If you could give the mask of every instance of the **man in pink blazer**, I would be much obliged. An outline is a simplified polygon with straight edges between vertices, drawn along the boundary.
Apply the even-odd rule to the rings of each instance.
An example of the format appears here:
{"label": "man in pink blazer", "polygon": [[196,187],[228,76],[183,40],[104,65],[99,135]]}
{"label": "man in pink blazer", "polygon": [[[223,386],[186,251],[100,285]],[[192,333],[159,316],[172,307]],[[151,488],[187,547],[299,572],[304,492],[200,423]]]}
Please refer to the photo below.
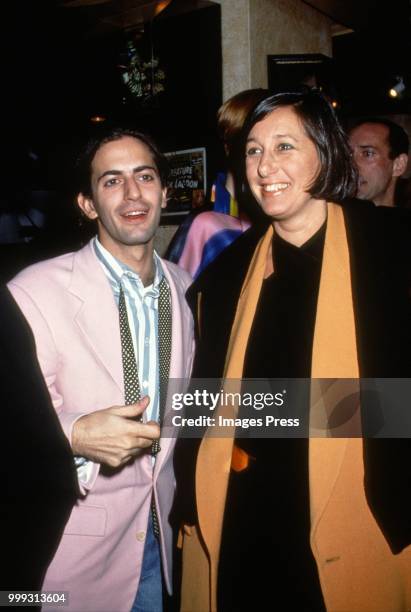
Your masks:
{"label": "man in pink blazer", "polygon": [[[171,345],[169,379],[187,379],[190,374],[193,350],[192,320],[184,295],[191,278],[183,271],[158,257],[153,248],[154,235],[158,226],[161,210],[166,205],[165,160],[151,140],[142,134],[127,130],[112,130],[105,135],[89,143],[79,163],[81,187],[77,202],[85,216],[97,221],[98,236],[82,249],[29,267],[11,281],[8,286],[33,329],[40,365],[63,429],[71,444],[82,494],[72,511],[56,554],[48,570],[43,586],[44,591],[68,591],[69,605],[64,609],[79,612],[160,612],[162,608],[161,594],[163,573],[165,587],[171,592],[172,531],[168,519],[174,492],[172,457],[174,440],[170,437],[160,439],[160,450],[156,456],[150,453],[152,442],[160,437],[159,418],[159,353],[157,337],[163,333],[159,320],[159,284],[165,280],[171,308]],[[128,320],[136,358],[141,395],[149,396],[126,406],[119,318],[120,291],[124,295]],[[166,414],[170,406],[169,397],[165,404]],[[158,529],[152,527],[158,518]]]}

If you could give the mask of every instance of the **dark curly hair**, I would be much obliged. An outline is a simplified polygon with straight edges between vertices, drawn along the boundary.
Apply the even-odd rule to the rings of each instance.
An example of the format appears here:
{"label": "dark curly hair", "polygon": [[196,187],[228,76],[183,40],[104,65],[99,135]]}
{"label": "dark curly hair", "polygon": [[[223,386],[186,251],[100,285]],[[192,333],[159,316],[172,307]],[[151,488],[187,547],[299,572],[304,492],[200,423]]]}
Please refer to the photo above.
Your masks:
{"label": "dark curly hair", "polygon": [[159,150],[157,146],[151,138],[147,134],[130,128],[118,127],[111,127],[92,137],[86,144],[77,159],[76,164],[76,190],[87,197],[91,197],[91,166],[94,158],[97,152],[104,144],[119,140],[124,137],[130,137],[140,141],[149,149],[158,172],[161,184],[163,188],[166,186],[168,174],[168,163],[166,158]]}

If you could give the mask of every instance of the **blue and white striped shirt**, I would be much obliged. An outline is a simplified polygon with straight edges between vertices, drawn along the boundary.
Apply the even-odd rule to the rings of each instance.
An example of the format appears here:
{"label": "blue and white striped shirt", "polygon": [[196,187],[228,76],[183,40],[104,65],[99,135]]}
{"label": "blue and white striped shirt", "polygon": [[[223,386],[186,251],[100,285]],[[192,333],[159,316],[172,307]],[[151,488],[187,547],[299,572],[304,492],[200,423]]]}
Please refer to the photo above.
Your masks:
{"label": "blue and white striped shirt", "polygon": [[153,283],[145,288],[137,273],[114,257],[102,246],[97,237],[93,240],[95,251],[111,286],[117,305],[119,300],[120,283],[122,284],[127,310],[128,320],[136,358],[141,393],[142,397],[146,395],[150,396],[150,402],[145,414],[144,420],[159,420],[159,363],[158,340],[158,308],[159,286],[163,276],[163,271],[158,255],[154,253],[155,274]]}

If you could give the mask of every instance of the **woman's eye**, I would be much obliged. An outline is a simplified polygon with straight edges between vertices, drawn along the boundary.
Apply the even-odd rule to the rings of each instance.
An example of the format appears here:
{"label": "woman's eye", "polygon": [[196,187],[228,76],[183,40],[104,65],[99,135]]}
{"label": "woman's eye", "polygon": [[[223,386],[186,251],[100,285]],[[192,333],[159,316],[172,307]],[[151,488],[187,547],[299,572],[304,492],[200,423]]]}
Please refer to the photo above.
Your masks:
{"label": "woman's eye", "polygon": [[250,157],[261,154],[261,148],[253,146],[254,147],[249,147],[246,151],[246,156]]}
{"label": "woman's eye", "polygon": [[294,148],[291,144],[287,143],[280,143],[278,146],[278,150],[281,151],[288,151],[293,149]]}

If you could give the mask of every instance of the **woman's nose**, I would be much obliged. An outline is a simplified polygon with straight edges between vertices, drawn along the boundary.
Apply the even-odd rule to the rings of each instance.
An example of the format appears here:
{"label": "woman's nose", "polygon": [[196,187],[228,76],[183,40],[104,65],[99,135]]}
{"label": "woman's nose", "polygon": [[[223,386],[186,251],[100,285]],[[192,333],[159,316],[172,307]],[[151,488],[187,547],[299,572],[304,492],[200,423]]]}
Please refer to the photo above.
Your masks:
{"label": "woman's nose", "polygon": [[271,153],[264,153],[261,158],[258,167],[258,172],[261,177],[264,178],[276,172],[278,168],[277,158]]}

